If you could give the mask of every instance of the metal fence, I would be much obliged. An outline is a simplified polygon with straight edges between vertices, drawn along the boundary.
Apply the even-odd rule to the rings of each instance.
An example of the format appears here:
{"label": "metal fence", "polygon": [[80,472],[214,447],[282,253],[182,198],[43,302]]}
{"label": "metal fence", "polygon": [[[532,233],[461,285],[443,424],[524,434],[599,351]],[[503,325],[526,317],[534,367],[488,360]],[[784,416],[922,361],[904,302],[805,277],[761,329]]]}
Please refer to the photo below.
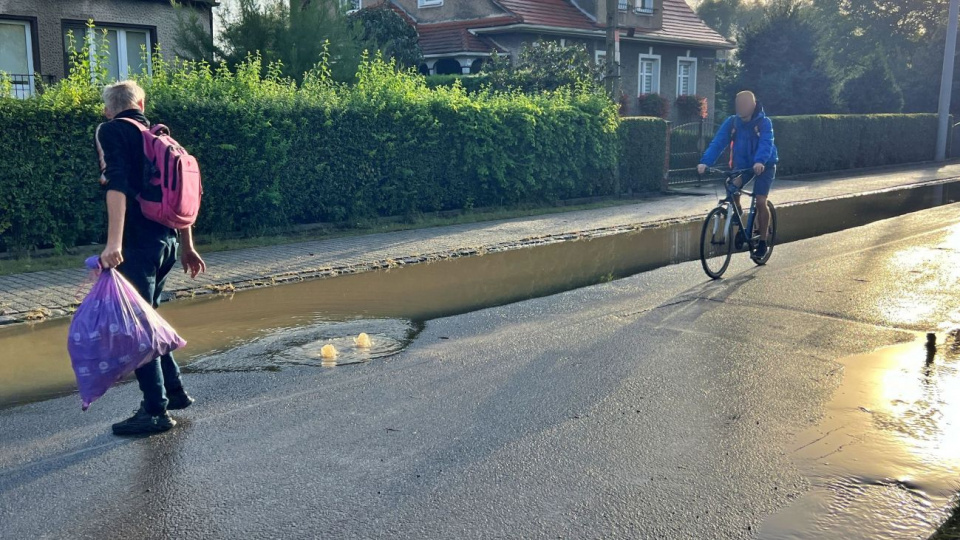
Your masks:
{"label": "metal fence", "polygon": [[[701,179],[698,175],[696,169],[703,153],[712,140],[718,126],[711,120],[702,121],[671,126],[669,130],[669,150],[668,186],[696,183],[700,183]],[[725,161],[728,150],[725,150],[724,155],[717,161],[721,164]]]}
{"label": "metal fence", "polygon": [[12,97],[20,99],[24,99],[42,91],[45,87],[54,83],[54,77],[49,75],[29,74],[11,74],[5,76],[12,82]]}

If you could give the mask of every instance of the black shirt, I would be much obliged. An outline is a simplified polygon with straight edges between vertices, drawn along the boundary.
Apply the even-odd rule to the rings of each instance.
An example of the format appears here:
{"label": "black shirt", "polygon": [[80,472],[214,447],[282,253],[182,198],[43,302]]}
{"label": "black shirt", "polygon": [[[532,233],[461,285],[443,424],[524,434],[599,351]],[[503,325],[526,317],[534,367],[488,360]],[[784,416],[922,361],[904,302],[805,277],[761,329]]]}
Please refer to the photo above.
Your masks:
{"label": "black shirt", "polygon": [[151,125],[139,109],[130,109],[117,114],[114,119],[98,126],[96,134],[97,151],[100,157],[101,183],[107,191],[112,190],[123,192],[127,197],[123,239],[123,249],[141,247],[152,240],[167,238],[175,234],[174,230],[144,217],[136,198],[145,188],[143,137],[139,130],[128,122],[118,119],[127,118],[135,120],[147,127]]}

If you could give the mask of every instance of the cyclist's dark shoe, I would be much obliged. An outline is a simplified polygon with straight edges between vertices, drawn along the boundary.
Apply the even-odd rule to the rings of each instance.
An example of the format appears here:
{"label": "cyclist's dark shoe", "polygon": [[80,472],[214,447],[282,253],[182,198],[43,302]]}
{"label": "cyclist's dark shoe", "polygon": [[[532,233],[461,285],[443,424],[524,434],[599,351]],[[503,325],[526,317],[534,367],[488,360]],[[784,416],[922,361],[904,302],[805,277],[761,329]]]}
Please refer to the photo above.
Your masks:
{"label": "cyclist's dark shoe", "polygon": [[183,388],[181,388],[167,392],[168,401],[167,410],[180,410],[185,409],[191,405],[195,400],[187,394]]}
{"label": "cyclist's dark shoe", "polygon": [[126,420],[113,424],[112,429],[113,433],[120,436],[139,435],[146,435],[160,433],[170,430],[176,425],[176,421],[165,412],[161,415],[154,416],[147,412],[145,408],[141,406],[132,417]]}
{"label": "cyclist's dark shoe", "polygon": [[751,257],[757,260],[762,259],[766,255],[768,248],[767,243],[762,240],[758,242],[756,249]]}

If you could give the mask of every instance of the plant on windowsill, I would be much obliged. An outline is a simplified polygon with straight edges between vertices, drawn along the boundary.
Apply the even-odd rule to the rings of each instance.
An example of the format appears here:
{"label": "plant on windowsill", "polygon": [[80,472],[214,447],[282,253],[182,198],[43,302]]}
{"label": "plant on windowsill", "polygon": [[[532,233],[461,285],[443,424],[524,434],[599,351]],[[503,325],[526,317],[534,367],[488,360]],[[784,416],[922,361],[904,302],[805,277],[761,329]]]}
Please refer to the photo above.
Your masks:
{"label": "plant on windowsill", "polygon": [[644,116],[657,117],[665,119],[669,118],[670,108],[670,103],[668,99],[660,94],[656,93],[650,93],[648,94],[640,94],[638,97],[638,116]]}
{"label": "plant on windowsill", "polygon": [[708,111],[707,98],[696,95],[684,95],[678,97],[675,102],[678,118],[681,123],[688,123],[701,121],[707,118]]}

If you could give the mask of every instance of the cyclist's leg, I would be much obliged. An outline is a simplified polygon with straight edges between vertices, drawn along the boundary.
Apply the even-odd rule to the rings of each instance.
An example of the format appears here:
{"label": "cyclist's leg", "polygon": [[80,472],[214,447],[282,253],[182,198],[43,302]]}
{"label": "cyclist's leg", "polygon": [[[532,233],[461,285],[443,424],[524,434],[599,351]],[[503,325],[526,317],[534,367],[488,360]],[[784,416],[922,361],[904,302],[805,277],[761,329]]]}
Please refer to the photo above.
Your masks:
{"label": "cyclist's leg", "polygon": [[770,165],[766,169],[755,181],[755,187],[754,192],[756,196],[756,218],[758,222],[758,229],[760,233],[760,240],[765,241],[769,240],[767,237],[770,221],[770,213],[767,204],[769,193],[776,175],[776,165]]}

